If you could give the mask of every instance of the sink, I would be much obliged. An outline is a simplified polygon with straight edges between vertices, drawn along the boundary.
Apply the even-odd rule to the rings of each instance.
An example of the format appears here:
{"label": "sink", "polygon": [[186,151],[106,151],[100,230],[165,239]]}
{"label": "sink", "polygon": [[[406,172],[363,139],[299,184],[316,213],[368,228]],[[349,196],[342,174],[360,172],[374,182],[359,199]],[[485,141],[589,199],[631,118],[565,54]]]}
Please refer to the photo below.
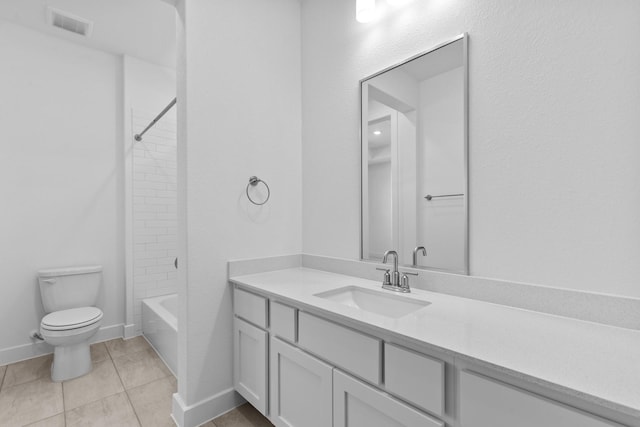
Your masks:
{"label": "sink", "polygon": [[430,302],[412,299],[405,296],[394,295],[386,292],[367,289],[355,286],[348,286],[316,294],[314,296],[339,303],[349,307],[356,308],[360,310],[392,318],[398,318],[402,317],[431,304]]}

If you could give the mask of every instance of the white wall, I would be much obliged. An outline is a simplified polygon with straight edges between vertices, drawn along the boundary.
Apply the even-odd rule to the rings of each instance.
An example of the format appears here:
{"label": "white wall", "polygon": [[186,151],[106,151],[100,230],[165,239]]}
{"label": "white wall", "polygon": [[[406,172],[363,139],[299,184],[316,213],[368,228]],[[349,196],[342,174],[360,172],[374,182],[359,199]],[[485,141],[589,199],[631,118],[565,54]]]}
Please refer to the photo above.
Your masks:
{"label": "white wall", "polygon": [[[213,397],[218,393],[223,400],[226,393],[232,394],[232,312],[230,288],[227,282],[227,260],[295,253],[301,252],[301,125],[300,6],[297,0],[253,0],[229,1],[195,0],[178,4],[184,29],[179,31],[181,43],[185,43],[184,64],[179,65],[179,80],[186,79],[186,87],[179,84],[178,179],[179,207],[184,194],[186,211],[179,210],[179,236],[184,230],[189,239],[180,251],[181,266],[181,302],[179,322],[179,399],[188,406]],[[271,200],[262,207],[251,205],[245,195],[245,188],[252,174],[264,179],[271,188]],[[215,409],[215,399],[202,403]]]}
{"label": "white wall", "polygon": [[307,253],[352,258],[359,257],[360,146],[358,139],[358,81],[366,76],[464,32],[470,35],[470,268],[475,275],[640,297],[637,279],[640,272],[640,193],[636,189],[640,178],[640,121],[640,50],[628,46],[640,38],[640,2],[632,0],[511,1],[493,0],[415,1],[384,16],[380,22],[362,25],[354,20],[354,2],[341,0],[305,1],[302,12],[303,46],[303,250]]}
{"label": "white wall", "polygon": [[0,283],[0,314],[5,327],[0,337],[0,364],[48,349],[40,345],[37,351],[28,336],[30,330],[38,329],[43,312],[36,276],[37,269],[74,265],[99,264],[104,266],[104,279],[100,304],[104,312],[103,329],[117,324],[117,336],[121,335],[124,318],[123,187],[122,137],[121,61],[118,57],[75,45],[0,20],[0,50],[3,60],[0,90],[3,100],[0,104],[0,193],[3,199],[0,214],[0,267],[4,275]]}

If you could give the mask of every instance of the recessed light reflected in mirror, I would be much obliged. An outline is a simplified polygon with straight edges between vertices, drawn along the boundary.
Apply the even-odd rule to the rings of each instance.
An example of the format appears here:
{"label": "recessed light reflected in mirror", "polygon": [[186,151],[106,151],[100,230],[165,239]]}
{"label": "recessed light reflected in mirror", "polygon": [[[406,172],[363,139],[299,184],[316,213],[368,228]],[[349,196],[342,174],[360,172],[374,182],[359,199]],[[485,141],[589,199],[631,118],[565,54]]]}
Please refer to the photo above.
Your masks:
{"label": "recessed light reflected in mirror", "polygon": [[382,133],[381,131],[377,130],[372,133],[375,135],[381,135]]}
{"label": "recessed light reflected in mirror", "polygon": [[356,0],[356,20],[361,23],[365,23],[373,21],[377,16],[375,0]]}

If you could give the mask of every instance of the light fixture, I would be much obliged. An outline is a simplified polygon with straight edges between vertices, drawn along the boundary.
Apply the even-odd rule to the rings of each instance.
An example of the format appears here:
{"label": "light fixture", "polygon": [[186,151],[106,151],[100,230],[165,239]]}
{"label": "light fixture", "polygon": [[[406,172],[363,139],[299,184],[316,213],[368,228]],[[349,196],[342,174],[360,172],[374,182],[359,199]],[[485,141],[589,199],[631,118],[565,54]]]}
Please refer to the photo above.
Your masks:
{"label": "light fixture", "polygon": [[387,3],[390,5],[395,6],[399,6],[403,5],[412,1],[413,0],[387,0]]}
{"label": "light fixture", "polygon": [[372,133],[375,135],[380,135],[383,133],[379,130],[377,130]]}
{"label": "light fixture", "polygon": [[377,14],[376,11],[376,0],[356,0],[356,20],[361,23],[366,23],[371,21],[375,19]]}

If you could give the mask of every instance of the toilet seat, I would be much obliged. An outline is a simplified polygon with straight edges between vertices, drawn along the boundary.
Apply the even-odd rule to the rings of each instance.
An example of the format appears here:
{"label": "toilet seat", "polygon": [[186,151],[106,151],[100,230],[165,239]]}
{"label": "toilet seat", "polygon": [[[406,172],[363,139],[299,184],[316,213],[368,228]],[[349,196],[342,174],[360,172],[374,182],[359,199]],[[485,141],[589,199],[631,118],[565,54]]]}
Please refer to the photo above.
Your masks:
{"label": "toilet seat", "polygon": [[76,308],[53,312],[45,316],[41,322],[41,329],[51,331],[62,331],[82,328],[99,322],[103,318],[103,313],[99,308],[93,307],[82,307]]}

